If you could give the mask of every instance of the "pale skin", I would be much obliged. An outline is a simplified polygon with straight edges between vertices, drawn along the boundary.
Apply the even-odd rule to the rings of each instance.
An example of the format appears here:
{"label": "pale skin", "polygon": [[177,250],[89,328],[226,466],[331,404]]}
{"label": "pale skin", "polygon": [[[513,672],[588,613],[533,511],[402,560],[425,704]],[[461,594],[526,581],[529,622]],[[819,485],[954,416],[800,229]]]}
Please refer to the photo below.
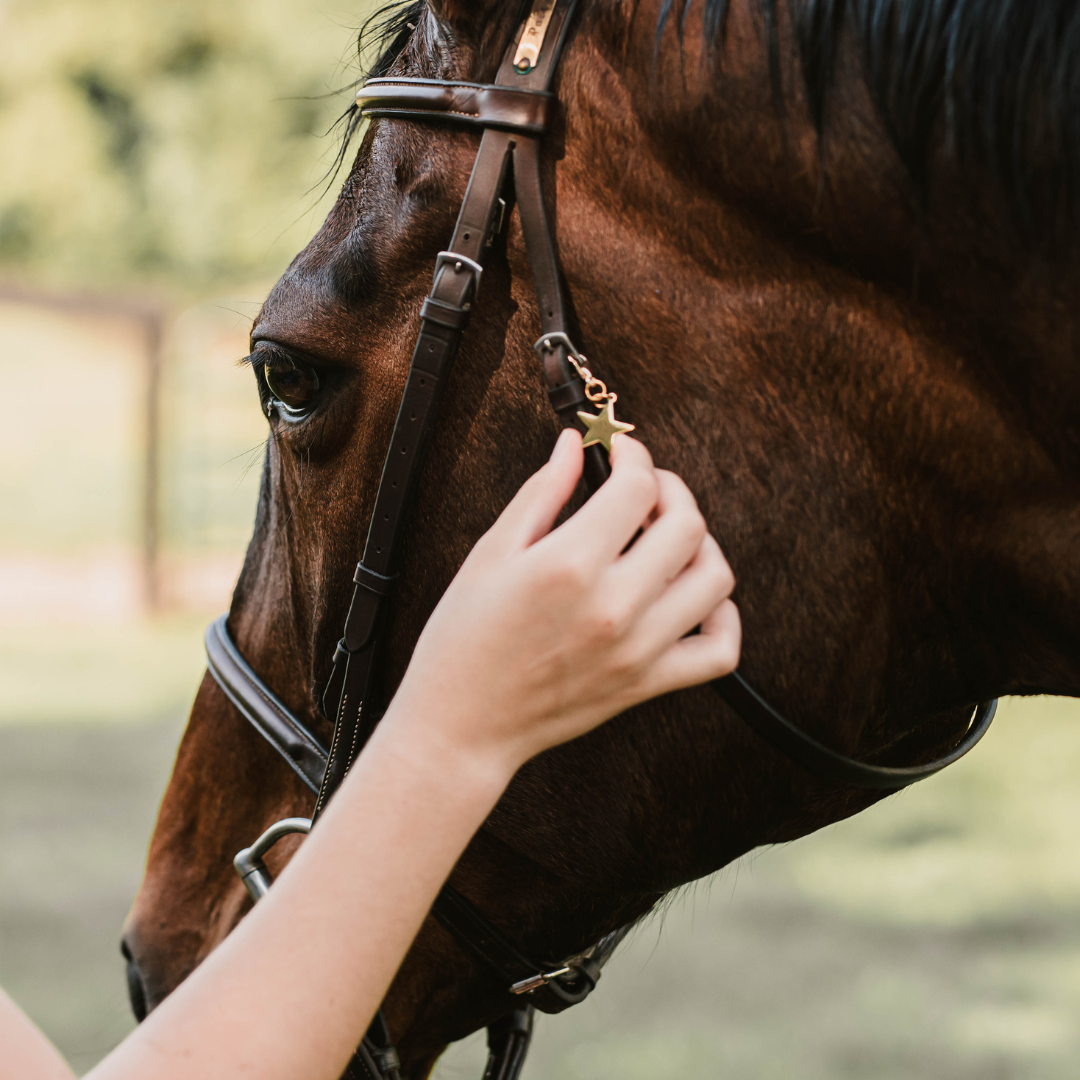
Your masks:
{"label": "pale skin", "polygon": [[[730,673],[737,664],[741,639],[733,576],[686,486],[674,475],[655,468],[644,446],[623,434],[613,440],[611,478],[585,506],[556,529],[554,523],[582,474],[581,436],[564,431],[548,464],[531,478],[473,550],[428,622],[391,707],[326,811],[272,889],[224,942],[137,1030],[87,1075],[95,1080],[229,1079],[248,1074],[264,1080],[338,1080],[453,864],[522,764],[544,749],[575,738],[642,700]],[[0,1080],[57,1080],[74,1076],[57,1051],[8,998],[0,993]]]}

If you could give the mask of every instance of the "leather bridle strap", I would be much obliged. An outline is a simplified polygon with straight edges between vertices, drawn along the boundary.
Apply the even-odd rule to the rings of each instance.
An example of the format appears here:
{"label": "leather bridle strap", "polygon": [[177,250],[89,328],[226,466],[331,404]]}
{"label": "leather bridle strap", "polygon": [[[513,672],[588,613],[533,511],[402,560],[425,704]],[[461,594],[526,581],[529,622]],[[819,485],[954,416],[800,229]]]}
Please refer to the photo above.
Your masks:
{"label": "leather bridle strap", "polygon": [[[534,279],[543,335],[538,345],[553,402],[564,424],[578,423],[575,413],[586,405],[583,385],[566,357],[575,351],[568,333],[566,304],[539,175],[539,136],[552,117],[554,97],[549,89],[576,0],[561,0],[555,5],[536,64],[523,72],[513,64],[515,42],[507,50],[493,87],[419,79],[391,78],[370,80],[357,94],[362,113],[483,127],[483,134],[449,247],[437,257],[432,290],[421,308],[421,326],[375,500],[363,555],[354,575],[354,592],[323,699],[325,713],[336,718],[328,766],[313,818],[317,818],[381,716],[375,674],[388,605],[396,581],[401,542],[443,392],[480,283],[483,260],[506,216],[504,191],[511,160],[522,226]],[[607,461],[598,446],[587,452],[586,478],[597,486],[607,475]]]}
{"label": "leather bridle strap", "polygon": [[[442,926],[451,931],[522,1002],[554,1014],[584,999],[596,984],[600,969],[630,926],[617,930],[580,955],[560,962],[538,961],[519,950],[464,897],[450,886],[444,886],[431,911]],[[328,754],[317,737],[283,705],[243,659],[228,633],[226,616],[221,616],[206,630],[205,641],[209,672],[236,708],[279,753],[313,793],[318,793],[323,780]]]}
{"label": "leather bridle strap", "polygon": [[[712,683],[715,688],[756,732],[809,772],[844,784],[885,790],[901,788],[933,775],[965,755],[984,736],[995,714],[997,702],[993,700],[978,705],[965,737],[946,755],[920,767],[894,768],[872,765],[841,755],[808,736],[775,710],[737,673]],[[280,701],[247,664],[231,640],[226,627],[226,616],[222,616],[206,630],[206,651],[210,672],[237,709],[276,749],[313,792],[318,792],[325,769],[326,751],[315,736]]]}
{"label": "leather bridle strap", "polygon": [[584,952],[561,962],[539,965],[524,954],[453,888],[447,884],[441,891],[432,909],[435,918],[506,984],[512,994],[525,997],[544,1012],[559,1012],[583,1001],[596,986],[602,968],[632,926],[627,924],[607,935]]}
{"label": "leather bridle strap", "polygon": [[843,784],[878,790],[898,790],[936,774],[968,753],[983,737],[994,719],[998,702],[995,698],[977,705],[964,737],[947,754],[926,764],[910,767],[891,767],[868,764],[837,753],[799,729],[773,707],[737,672],[711,683],[714,689],[756,733],[789,758],[814,775]]}
{"label": "leather bridle strap", "polygon": [[374,697],[373,674],[388,601],[395,582],[401,540],[445,385],[483,270],[478,260],[494,222],[490,221],[508,170],[511,136],[502,131],[485,131],[450,248],[438,256],[433,289],[421,308],[421,326],[379,485],[363,554],[354,576],[355,587],[342,638],[335,652],[333,671],[324,695],[324,710],[336,720],[327,773],[315,812],[316,819],[379,719]]}
{"label": "leather bridle strap", "polygon": [[[557,103],[557,97],[545,89],[532,89],[523,85],[523,76],[517,76],[515,86],[493,85],[402,77],[377,78],[367,81],[358,94],[358,101],[365,117],[432,121],[442,118],[455,126],[502,129],[521,135],[541,136],[546,130]],[[547,74],[553,69],[548,62]]]}
{"label": "leather bridle strap", "polygon": [[318,794],[325,772],[327,751],[318,738],[284,705],[246,662],[233,642],[227,628],[227,615],[222,615],[207,627],[204,640],[208,669],[218,685],[241,714],[280,754],[293,770],[314,793]]}

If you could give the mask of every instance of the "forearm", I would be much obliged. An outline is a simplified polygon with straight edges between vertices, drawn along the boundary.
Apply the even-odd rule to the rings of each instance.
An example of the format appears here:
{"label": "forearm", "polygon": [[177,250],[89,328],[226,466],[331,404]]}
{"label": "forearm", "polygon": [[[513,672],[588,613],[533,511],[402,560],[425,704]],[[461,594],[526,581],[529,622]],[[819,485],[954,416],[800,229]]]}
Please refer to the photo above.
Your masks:
{"label": "forearm", "polygon": [[54,1047],[10,998],[0,989],[0,1080],[73,1080],[74,1074]]}
{"label": "forearm", "polygon": [[623,436],[612,456],[613,476],[586,505],[556,530],[552,527],[582,474],[581,439],[566,431],[548,466],[529,481],[467,560],[429,620],[390,709],[322,818],[266,898],[142,1026],[91,1074],[94,1080],[232,1079],[246,1073],[264,1080],[338,1080],[447,875],[521,763],[535,753],[582,734],[621,710],[652,696],[728,673],[738,660],[739,622],[730,594],[734,581],[690,494],[676,477],[656,472],[644,448]]}
{"label": "forearm", "polygon": [[266,898],[178,990],[151,1015],[141,1028],[89,1075],[97,1080],[143,1077],[233,1078],[245,1069],[262,1080],[337,1080],[380,1002],[439,889],[467,843],[495,803],[513,772],[505,763],[484,762],[427,740],[408,738],[408,717],[390,717],[357,761],[335,799]]}

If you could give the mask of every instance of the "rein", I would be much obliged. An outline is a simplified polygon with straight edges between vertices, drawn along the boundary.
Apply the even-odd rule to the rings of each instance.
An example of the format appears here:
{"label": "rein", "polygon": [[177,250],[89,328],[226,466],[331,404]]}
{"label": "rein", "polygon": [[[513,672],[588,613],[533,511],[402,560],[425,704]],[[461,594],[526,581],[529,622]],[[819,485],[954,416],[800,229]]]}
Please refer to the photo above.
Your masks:
{"label": "rein", "polygon": [[[207,629],[208,669],[233,705],[279,752],[317,798],[312,819],[284,819],[236,856],[235,864],[254,900],[261,898],[271,883],[261,856],[284,834],[311,829],[384,712],[377,678],[403,535],[446,382],[481,282],[484,257],[506,225],[511,197],[516,200],[540,317],[540,335],[534,347],[544,369],[549,399],[562,425],[585,428],[585,482],[591,493],[610,475],[606,449],[615,433],[631,429],[614,418],[615,396],[590,371],[570,335],[566,298],[540,180],[541,141],[560,105],[550,87],[578,0],[534,0],[533,8],[505,54],[493,85],[401,77],[370,79],[356,96],[362,115],[480,129],[483,135],[449,247],[437,255],[432,290],[422,304],[420,329],[382,473],[362,557],[353,576],[354,593],[322,701],[324,714],[335,719],[329,749],[268,689],[235,647],[223,616]],[[603,965],[630,928],[622,926],[582,953],[559,962],[539,961],[525,954],[455,889],[445,884],[431,912],[505,987],[513,1004],[506,1016],[488,1027],[489,1059],[483,1080],[518,1080],[531,1033],[534,1009],[555,1014],[583,1000],[594,988]],[[837,753],[796,728],[735,672],[711,685],[756,733],[809,772],[833,782],[883,790],[899,789],[938,772],[970,751],[994,719],[996,700],[978,705],[964,738],[946,756],[924,765],[898,769],[864,763]],[[399,1064],[381,1010],[358,1048],[347,1075],[359,1080],[399,1080]]]}

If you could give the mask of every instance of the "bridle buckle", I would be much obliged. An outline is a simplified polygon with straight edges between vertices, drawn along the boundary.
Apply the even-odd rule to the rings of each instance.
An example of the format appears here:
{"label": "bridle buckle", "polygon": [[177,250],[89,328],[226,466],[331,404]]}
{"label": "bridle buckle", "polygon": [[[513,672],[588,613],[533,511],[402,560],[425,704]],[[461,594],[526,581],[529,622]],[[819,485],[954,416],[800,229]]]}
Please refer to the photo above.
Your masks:
{"label": "bridle buckle", "polygon": [[552,352],[557,346],[562,345],[570,356],[580,359],[582,355],[566,333],[562,331],[552,331],[541,335],[534,344],[533,349],[542,360],[545,352]]}
{"label": "bridle buckle", "polygon": [[433,280],[433,285],[437,283],[442,269],[450,264],[456,273],[466,268],[471,274],[473,279],[472,294],[474,298],[479,288],[483,272],[483,266],[474,260],[456,252],[445,250],[437,254]]}
{"label": "bridle buckle", "polygon": [[573,969],[569,966],[565,966],[556,970],[546,973],[540,973],[513,984],[508,988],[511,993],[517,995],[526,994],[562,977],[571,973]]}

